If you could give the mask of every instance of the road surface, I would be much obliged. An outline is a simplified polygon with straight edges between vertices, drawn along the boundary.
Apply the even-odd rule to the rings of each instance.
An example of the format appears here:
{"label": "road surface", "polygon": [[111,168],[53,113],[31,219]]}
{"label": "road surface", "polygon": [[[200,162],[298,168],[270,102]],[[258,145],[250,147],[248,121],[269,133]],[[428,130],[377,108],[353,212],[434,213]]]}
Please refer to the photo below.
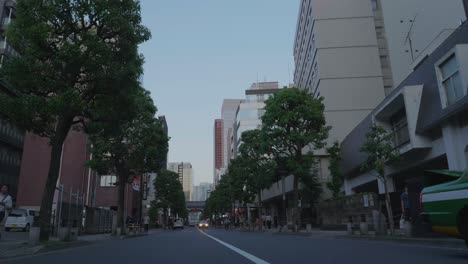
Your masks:
{"label": "road surface", "polygon": [[178,231],[165,231],[147,236],[123,240],[110,240],[93,244],[83,247],[50,252],[43,254],[15,259],[3,262],[10,264],[48,264],[55,263],[78,264],[110,263],[114,264],[133,263],[244,263],[335,263],[386,264],[405,263],[442,264],[468,263],[468,250],[399,244],[385,242],[339,239],[323,236],[307,237],[253,233],[212,229],[201,232],[194,227]]}

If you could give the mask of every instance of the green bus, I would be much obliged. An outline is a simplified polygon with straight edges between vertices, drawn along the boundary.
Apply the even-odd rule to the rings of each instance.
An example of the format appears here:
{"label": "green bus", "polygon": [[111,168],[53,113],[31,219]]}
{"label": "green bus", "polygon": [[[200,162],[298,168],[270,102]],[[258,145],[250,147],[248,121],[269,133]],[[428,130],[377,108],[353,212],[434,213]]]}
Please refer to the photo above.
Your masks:
{"label": "green bus", "polygon": [[439,170],[441,171],[430,171],[439,175],[427,180],[429,187],[423,188],[421,195],[421,204],[423,212],[421,215],[430,222],[433,231],[464,239],[468,247],[468,171],[457,171]]}

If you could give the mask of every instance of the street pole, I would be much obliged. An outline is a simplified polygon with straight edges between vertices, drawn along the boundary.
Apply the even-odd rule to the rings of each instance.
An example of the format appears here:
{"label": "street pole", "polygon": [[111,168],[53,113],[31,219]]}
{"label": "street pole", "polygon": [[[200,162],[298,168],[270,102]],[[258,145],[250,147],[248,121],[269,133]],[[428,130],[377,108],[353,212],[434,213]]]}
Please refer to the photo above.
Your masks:
{"label": "street pole", "polygon": [[287,226],[287,218],[286,205],[286,201],[285,184],[285,178],[284,173],[281,177],[282,183],[282,194],[283,212],[283,227],[286,226]]}

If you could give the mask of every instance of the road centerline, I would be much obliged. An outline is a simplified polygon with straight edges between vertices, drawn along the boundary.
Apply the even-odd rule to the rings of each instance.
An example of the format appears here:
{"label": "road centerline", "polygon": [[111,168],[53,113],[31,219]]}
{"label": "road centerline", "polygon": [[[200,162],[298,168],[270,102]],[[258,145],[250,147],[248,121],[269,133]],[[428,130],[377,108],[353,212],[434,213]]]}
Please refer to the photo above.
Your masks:
{"label": "road centerline", "polygon": [[219,243],[235,252],[248,259],[254,263],[259,264],[270,264],[270,263],[259,258],[234,246],[225,242],[206,233],[199,229],[200,232],[204,235],[214,240]]}

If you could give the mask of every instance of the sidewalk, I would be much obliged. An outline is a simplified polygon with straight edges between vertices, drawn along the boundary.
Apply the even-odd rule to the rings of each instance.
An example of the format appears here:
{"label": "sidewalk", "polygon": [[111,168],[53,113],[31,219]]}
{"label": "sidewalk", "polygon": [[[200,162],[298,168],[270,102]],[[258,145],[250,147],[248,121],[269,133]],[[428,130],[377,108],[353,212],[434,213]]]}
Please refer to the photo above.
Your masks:
{"label": "sidewalk", "polygon": [[467,248],[467,247],[464,241],[460,239],[444,237],[440,238],[430,238],[412,237],[408,237],[400,235],[389,235],[385,236],[367,235],[345,235],[337,238],[360,240],[380,241],[393,243],[406,244],[412,244],[428,246],[446,247],[457,248]]}
{"label": "sidewalk", "polygon": [[143,233],[131,234],[121,237],[112,236],[112,235],[108,233],[104,234],[88,234],[79,236],[77,241],[69,241],[71,242],[60,241],[55,237],[51,237],[49,241],[45,243],[41,243],[36,245],[31,245],[25,240],[0,240],[0,260],[3,259],[36,254],[38,253],[51,251],[65,249],[67,248],[85,246],[94,243],[116,239],[127,239],[144,236],[156,234],[162,231],[159,229],[154,229],[156,230],[151,230],[147,233]]}

